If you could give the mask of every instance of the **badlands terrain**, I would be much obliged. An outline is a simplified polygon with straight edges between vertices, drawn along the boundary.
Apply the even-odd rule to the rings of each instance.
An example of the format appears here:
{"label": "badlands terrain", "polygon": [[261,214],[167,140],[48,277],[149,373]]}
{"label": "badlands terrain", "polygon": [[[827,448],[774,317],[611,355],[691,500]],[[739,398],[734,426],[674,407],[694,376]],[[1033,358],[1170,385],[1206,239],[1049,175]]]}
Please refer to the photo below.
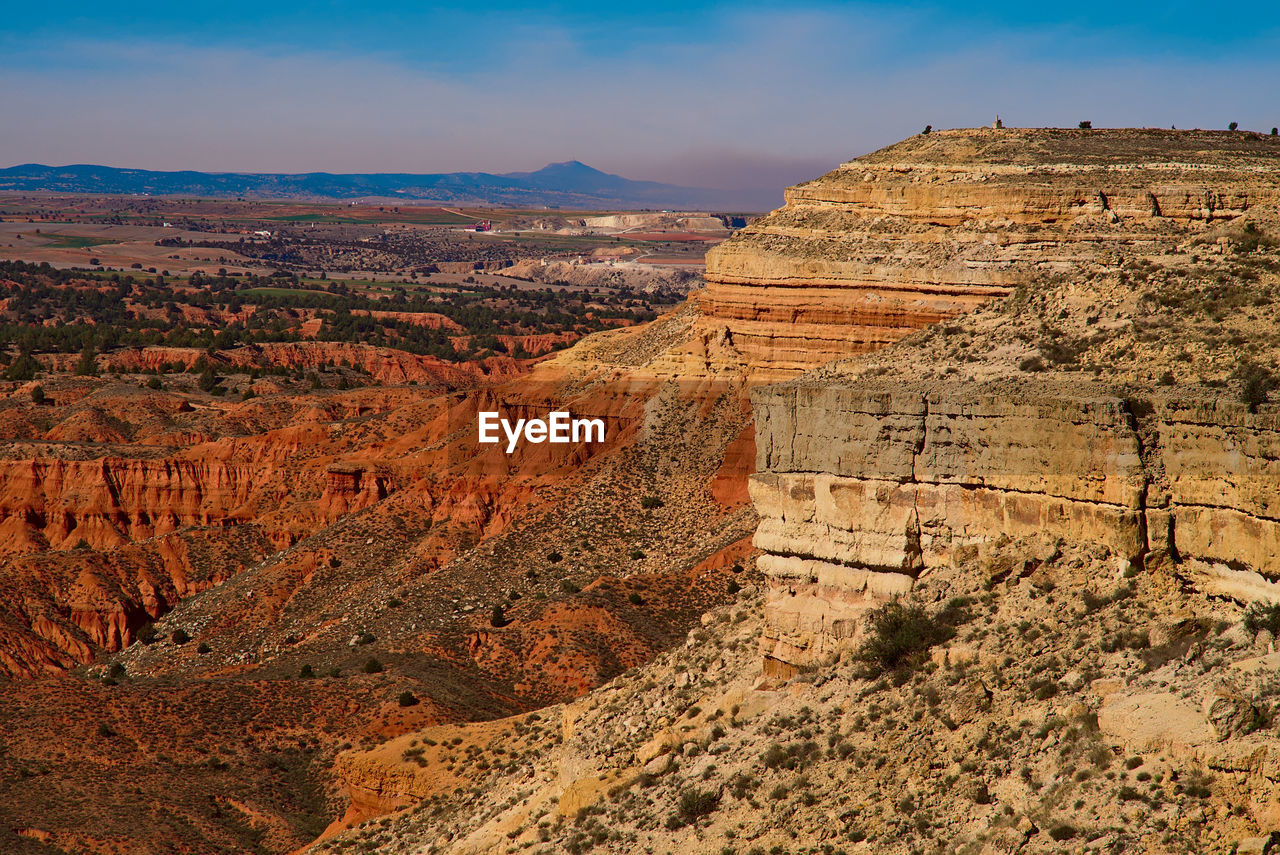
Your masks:
{"label": "badlands terrain", "polygon": [[[102,281],[13,267],[6,314],[12,324],[3,493],[5,695],[0,700],[0,849],[17,852],[706,852],[1267,852],[1280,825],[1277,471],[1280,141],[1244,132],[1005,130],[936,131],[864,157],[788,192],[786,205],[708,251],[704,287],[670,311],[636,289],[566,290],[572,310],[516,291],[407,293],[394,308],[370,305],[378,278],[317,305],[245,297],[264,283],[185,280],[174,321],[209,292],[207,311],[253,310],[230,340],[208,340],[215,321],[187,322],[190,343],[145,323],[152,283],[120,295],[128,340],[85,335]],[[474,441],[479,410],[538,415],[556,407],[606,420],[609,441],[597,446],[526,445],[510,457]],[[401,314],[436,313],[464,329],[423,341]],[[292,291],[324,290],[301,265],[278,278]],[[554,355],[513,337],[572,335]]]}
{"label": "badlands terrain", "polygon": [[[228,256],[183,256],[154,271],[137,260],[153,243],[106,230],[93,246],[48,246],[87,240],[93,224],[56,222],[52,215],[12,224],[48,263],[9,262],[3,268],[5,339],[0,668],[7,682],[0,705],[0,851],[286,852],[306,844],[347,813],[351,800],[330,772],[335,754],[429,723],[493,718],[576,696],[673,644],[707,607],[729,600],[753,524],[743,478],[753,455],[742,383],[643,370],[668,341],[686,336],[697,310],[689,307],[649,325],[683,286],[625,279],[589,287],[469,273],[410,272],[363,254],[356,269],[316,271]],[[530,446],[510,455],[475,442],[478,410],[533,415],[556,407],[607,420],[607,442],[584,447]],[[421,240],[465,249],[475,233],[425,233]],[[118,264],[84,269],[60,254],[91,252]],[[614,330],[580,353],[565,345],[599,330]],[[591,233],[572,240],[612,248],[614,235]]]}

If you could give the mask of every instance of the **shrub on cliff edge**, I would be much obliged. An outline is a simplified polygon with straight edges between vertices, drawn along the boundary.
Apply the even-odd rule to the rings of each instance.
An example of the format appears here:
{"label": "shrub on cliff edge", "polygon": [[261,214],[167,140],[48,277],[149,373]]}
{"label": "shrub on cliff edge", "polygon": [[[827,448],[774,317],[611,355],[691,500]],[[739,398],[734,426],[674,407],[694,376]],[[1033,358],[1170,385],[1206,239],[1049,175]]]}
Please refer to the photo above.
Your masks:
{"label": "shrub on cliff edge", "polygon": [[1270,394],[1277,386],[1278,381],[1266,367],[1246,361],[1239,364],[1230,377],[1240,383],[1239,398],[1246,405],[1250,413],[1256,413],[1259,405],[1267,402]]}

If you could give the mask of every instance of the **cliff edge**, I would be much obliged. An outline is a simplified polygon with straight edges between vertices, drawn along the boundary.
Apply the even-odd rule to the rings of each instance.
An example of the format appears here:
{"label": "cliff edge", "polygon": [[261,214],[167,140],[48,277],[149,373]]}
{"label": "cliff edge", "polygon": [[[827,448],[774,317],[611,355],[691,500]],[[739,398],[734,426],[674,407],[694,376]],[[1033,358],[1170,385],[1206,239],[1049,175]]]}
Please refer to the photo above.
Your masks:
{"label": "cliff edge", "polygon": [[1112,254],[1161,255],[1213,225],[1274,206],[1280,196],[1280,140],[1251,133],[1154,130],[981,129],[944,131],[918,136],[848,162],[824,176],[787,190],[785,206],[747,227],[707,254],[705,325],[725,329],[742,361],[758,373],[783,378],[836,358],[876,350],[920,328],[964,312],[1048,273],[1070,273]]}

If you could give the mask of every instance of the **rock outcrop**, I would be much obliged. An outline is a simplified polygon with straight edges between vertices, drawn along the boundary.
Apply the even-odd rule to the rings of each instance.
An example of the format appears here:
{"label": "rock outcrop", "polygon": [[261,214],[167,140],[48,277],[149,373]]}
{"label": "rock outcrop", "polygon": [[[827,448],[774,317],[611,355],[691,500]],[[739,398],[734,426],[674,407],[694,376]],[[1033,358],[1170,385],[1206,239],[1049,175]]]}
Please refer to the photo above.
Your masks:
{"label": "rock outcrop", "polygon": [[[958,298],[1021,291],[1013,310],[984,309],[876,355],[825,366],[790,383],[755,391],[758,461],[750,492],[762,519],[755,541],[771,583],[765,649],[770,665],[785,673],[854,644],[862,610],[911,589],[919,577],[999,538],[1041,535],[1104,546],[1119,573],[1175,565],[1206,591],[1245,599],[1280,600],[1280,531],[1277,414],[1237,388],[1241,356],[1267,361],[1280,143],[1261,136],[1211,132],[990,130],[949,132],[910,139],[789,191],[788,205],[724,245],[710,266],[705,320],[725,318],[734,346],[766,367],[784,371],[826,357],[875,347],[968,304]],[[836,306],[915,307],[890,336],[865,318],[832,314]],[[1224,288],[1236,294],[1226,343],[1205,334],[1196,317],[1203,311],[1222,323]],[[770,328],[768,316],[797,300],[813,302],[790,313],[791,322]],[[934,312],[926,301],[944,293],[956,301],[943,313]],[[830,327],[816,338],[803,324],[820,320]],[[787,335],[806,340],[804,353],[789,346]],[[738,313],[752,299],[765,308]],[[1086,364],[1100,380],[1075,373]]]}
{"label": "rock outcrop", "polygon": [[1189,399],[1185,393],[1124,393],[1103,387],[1029,382],[994,384],[940,384],[911,388],[863,382],[853,385],[791,383],[755,391],[759,472],[752,478],[751,493],[761,520],[754,543],[766,553],[758,560],[780,594],[769,601],[771,657],[794,666],[831,653],[853,637],[857,615],[870,604],[909,590],[916,578],[998,538],[1038,535],[1101,544],[1114,556],[1117,574],[1177,561],[1203,564],[1215,592],[1280,600],[1280,493],[1280,419],[1274,413],[1251,413],[1243,403],[1220,396]]}
{"label": "rock outcrop", "polygon": [[1280,141],[1255,134],[1201,131],[1000,129],[945,131],[915,137],[849,162],[815,180],[788,189],[784,207],[748,226],[707,254],[706,326],[726,328],[743,363],[757,373],[787,376],[832,359],[878,349],[915,330],[1009,293],[1046,272],[1071,272],[1103,253],[1154,255],[1210,224],[1274,205],[1280,197]]}

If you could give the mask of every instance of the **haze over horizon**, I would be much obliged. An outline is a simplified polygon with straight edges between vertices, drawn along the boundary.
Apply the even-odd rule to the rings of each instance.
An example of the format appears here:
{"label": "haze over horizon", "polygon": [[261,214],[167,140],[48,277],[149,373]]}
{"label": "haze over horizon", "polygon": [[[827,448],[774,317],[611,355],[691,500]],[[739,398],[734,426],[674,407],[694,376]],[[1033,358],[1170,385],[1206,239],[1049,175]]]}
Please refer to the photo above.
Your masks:
{"label": "haze over horizon", "polygon": [[905,9],[886,3],[634,3],[606,8],[579,2],[556,2],[532,12],[508,1],[465,7],[389,3],[370,10],[352,2],[256,4],[233,0],[213,5],[70,3],[55,17],[29,6],[10,10],[0,42],[1,165],[85,163],[139,169],[261,173],[514,172],[572,159],[632,179],[716,188],[779,187],[800,181],[922,129],[986,125],[998,112],[1010,125],[1050,125],[1227,127],[1267,130],[1280,123],[1280,101],[1270,83],[1280,71],[1280,18],[1273,6],[1251,1],[1237,6],[1228,22],[1186,3],[1076,4],[1069,10],[1028,10],[1011,3],[922,3]]}

